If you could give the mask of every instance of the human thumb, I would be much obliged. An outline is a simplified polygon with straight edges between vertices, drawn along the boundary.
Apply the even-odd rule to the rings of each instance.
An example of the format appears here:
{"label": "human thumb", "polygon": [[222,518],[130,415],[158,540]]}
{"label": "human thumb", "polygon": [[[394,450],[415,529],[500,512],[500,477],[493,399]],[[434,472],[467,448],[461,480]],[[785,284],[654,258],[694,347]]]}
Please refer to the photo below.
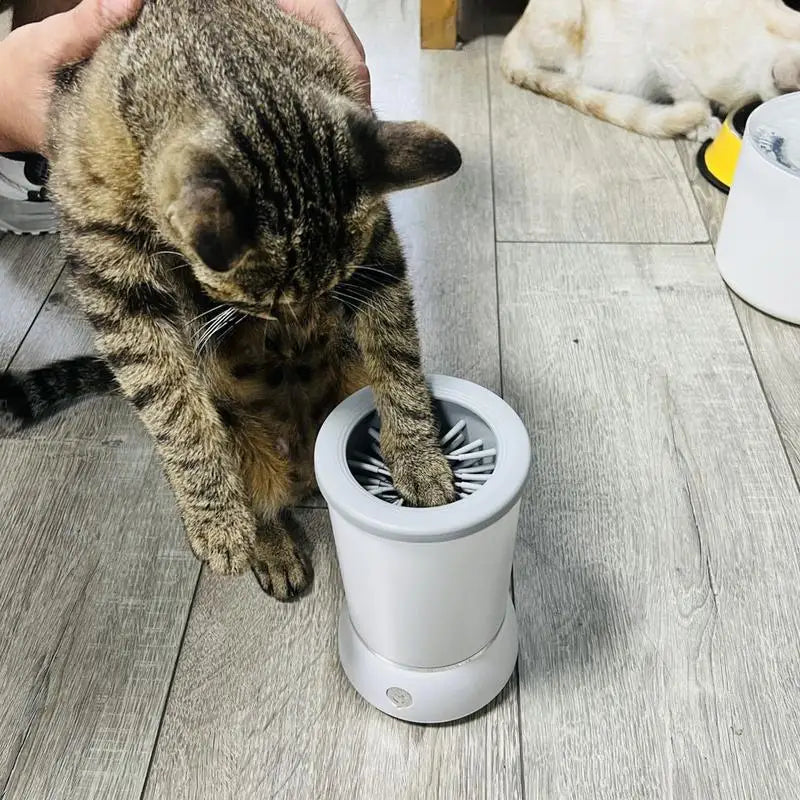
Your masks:
{"label": "human thumb", "polygon": [[105,35],[136,18],[144,0],[83,0],[80,4],[70,11],[51,17],[44,22],[53,24],[51,44],[54,55],[60,65],[79,61],[90,56],[99,45]]}

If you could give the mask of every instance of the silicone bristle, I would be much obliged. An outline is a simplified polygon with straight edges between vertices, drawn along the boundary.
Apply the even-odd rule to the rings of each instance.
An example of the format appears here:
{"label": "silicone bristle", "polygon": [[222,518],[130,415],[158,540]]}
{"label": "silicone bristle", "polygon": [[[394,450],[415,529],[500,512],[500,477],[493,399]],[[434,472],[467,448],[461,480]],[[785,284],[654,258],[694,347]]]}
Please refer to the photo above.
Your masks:
{"label": "silicone bristle", "polygon": [[473,442],[464,445],[456,449],[448,450],[449,454],[453,456],[471,452],[480,449],[483,445],[483,439],[478,439]]}
{"label": "silicone bristle", "polygon": [[[442,451],[453,467],[457,499],[464,499],[479,491],[491,477],[495,467],[496,448],[484,448],[484,441],[480,438],[469,441],[466,420],[459,420],[440,440]],[[393,484],[391,476],[380,449],[380,433],[378,429],[370,427],[367,431],[369,438],[367,449],[372,452],[352,451],[348,464],[357,480],[373,497],[396,506],[404,506],[404,501]]]}
{"label": "silicone bristle", "polygon": [[460,453],[454,453],[446,454],[446,457],[451,460],[458,461],[472,461],[496,455],[496,450],[493,448],[490,449]]}
{"label": "silicone bristle", "polygon": [[440,442],[443,447],[445,446],[463,430],[466,426],[465,420],[461,420],[449,430],[442,438]]}

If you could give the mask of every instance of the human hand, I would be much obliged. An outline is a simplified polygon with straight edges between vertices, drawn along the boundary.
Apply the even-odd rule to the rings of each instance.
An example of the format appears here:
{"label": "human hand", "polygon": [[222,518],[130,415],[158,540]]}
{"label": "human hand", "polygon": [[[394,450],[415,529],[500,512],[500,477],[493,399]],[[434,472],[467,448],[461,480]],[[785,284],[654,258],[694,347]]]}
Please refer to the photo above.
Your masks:
{"label": "human hand", "polygon": [[365,54],[362,44],[335,0],[278,0],[278,5],[287,12],[303,19],[317,27],[329,36],[353,67],[361,88],[362,99],[365,104],[370,105],[371,97],[370,75],[365,59]]}
{"label": "human hand", "polygon": [[143,0],[85,0],[70,11],[49,17],[42,21],[19,27],[0,43],[0,152],[18,151],[44,152],[48,110],[53,87],[53,74],[59,68],[87,57],[95,50],[107,33],[136,17]]}

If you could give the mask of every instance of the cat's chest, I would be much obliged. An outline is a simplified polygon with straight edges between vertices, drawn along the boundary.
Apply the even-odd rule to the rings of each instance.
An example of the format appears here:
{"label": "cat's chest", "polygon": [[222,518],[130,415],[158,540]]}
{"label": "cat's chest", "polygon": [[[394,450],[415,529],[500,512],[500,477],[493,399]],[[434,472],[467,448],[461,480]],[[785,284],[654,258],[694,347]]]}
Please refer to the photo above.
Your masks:
{"label": "cat's chest", "polygon": [[223,352],[223,365],[229,379],[237,388],[236,394],[247,393],[251,398],[279,394],[284,395],[288,401],[302,397],[314,397],[328,392],[331,384],[335,383],[342,366],[352,356],[355,345],[343,318],[336,314],[324,314],[316,317],[287,320],[254,320],[228,342]]}

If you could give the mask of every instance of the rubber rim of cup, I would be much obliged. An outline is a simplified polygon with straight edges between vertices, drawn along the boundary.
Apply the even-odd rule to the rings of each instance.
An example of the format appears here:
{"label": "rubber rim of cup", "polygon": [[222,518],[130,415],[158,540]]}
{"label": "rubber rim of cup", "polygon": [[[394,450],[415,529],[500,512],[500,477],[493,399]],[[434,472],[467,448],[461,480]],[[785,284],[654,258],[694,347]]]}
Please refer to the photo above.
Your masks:
{"label": "rubber rim of cup", "polygon": [[529,436],[519,416],[506,402],[489,390],[466,380],[433,374],[428,380],[435,398],[464,406],[483,419],[497,439],[497,463],[492,476],[479,492],[448,505],[432,508],[413,508],[388,504],[372,496],[358,483],[347,465],[346,448],[353,429],[375,409],[371,388],[364,388],[342,402],[328,417],[320,430],[315,449],[315,469],[319,487],[331,510],[366,532],[385,538],[407,541],[438,541],[459,538],[483,529],[504,516],[518,501],[528,476],[531,454]]}

